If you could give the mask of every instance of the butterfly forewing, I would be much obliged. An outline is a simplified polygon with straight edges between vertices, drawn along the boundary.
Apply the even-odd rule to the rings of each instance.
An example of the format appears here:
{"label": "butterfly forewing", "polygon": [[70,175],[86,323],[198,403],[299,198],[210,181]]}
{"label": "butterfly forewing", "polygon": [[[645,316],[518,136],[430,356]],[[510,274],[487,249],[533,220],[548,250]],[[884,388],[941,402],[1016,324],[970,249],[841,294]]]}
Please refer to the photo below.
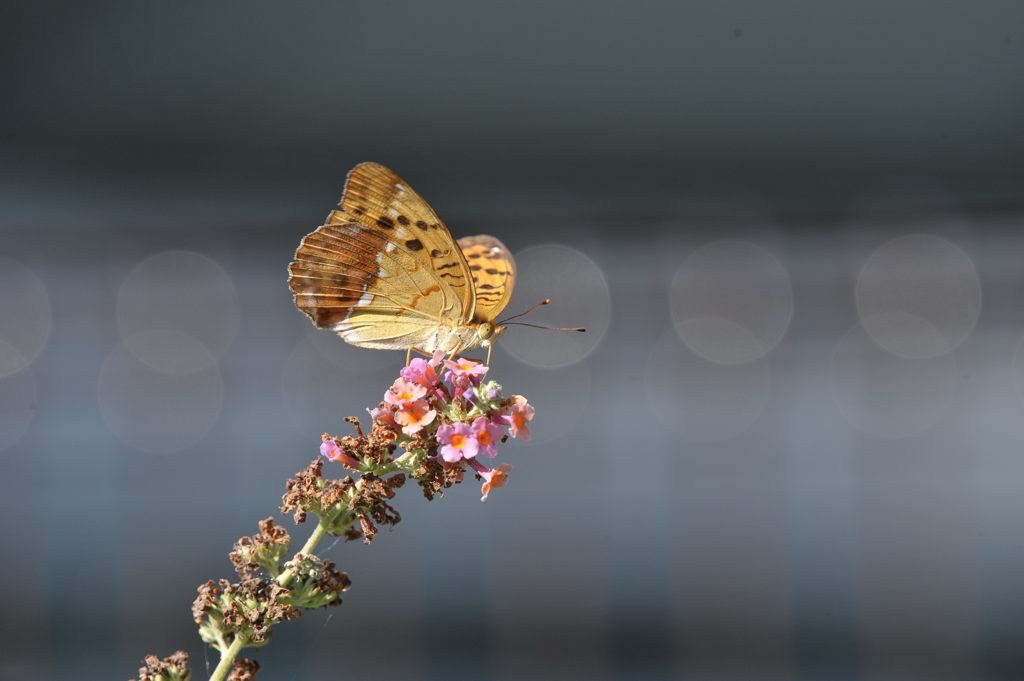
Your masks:
{"label": "butterfly forewing", "polygon": [[487,234],[460,238],[458,244],[466,258],[474,284],[476,306],[475,315],[478,320],[492,322],[502,313],[511,298],[515,282],[516,271],[514,259],[508,248],[496,238]]}
{"label": "butterfly forewing", "polygon": [[427,267],[434,271],[460,300],[464,321],[472,320],[474,309],[474,293],[466,261],[445,224],[425,200],[389,168],[376,163],[361,163],[350,171],[338,211],[332,214],[331,219],[352,220],[385,234],[390,241],[403,247]]}

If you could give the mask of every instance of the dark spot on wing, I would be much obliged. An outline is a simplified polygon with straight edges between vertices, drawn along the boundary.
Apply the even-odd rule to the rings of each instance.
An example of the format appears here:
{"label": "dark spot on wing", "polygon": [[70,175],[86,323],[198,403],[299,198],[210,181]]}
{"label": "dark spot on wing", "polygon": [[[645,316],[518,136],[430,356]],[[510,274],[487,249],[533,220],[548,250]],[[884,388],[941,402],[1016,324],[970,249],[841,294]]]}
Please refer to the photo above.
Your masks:
{"label": "dark spot on wing", "polygon": [[441,256],[442,252],[438,249],[432,249],[430,252],[431,257],[432,257],[436,258]]}
{"label": "dark spot on wing", "polygon": [[393,229],[394,225],[393,221],[389,217],[385,216],[380,216],[377,220],[377,224],[381,227],[387,229]]}
{"label": "dark spot on wing", "polygon": [[399,215],[396,220],[402,225],[408,225],[410,221],[407,217],[403,215]]}
{"label": "dark spot on wing", "polygon": [[427,230],[428,229],[428,225],[422,220],[417,220],[415,224],[416,224],[416,226],[423,230]]}
{"label": "dark spot on wing", "polygon": [[470,267],[471,271],[480,271],[483,267],[479,265],[471,265]]}
{"label": "dark spot on wing", "polygon": [[407,248],[413,251],[418,251],[423,249],[423,244],[417,239],[411,239],[407,241],[406,240],[405,244]]}

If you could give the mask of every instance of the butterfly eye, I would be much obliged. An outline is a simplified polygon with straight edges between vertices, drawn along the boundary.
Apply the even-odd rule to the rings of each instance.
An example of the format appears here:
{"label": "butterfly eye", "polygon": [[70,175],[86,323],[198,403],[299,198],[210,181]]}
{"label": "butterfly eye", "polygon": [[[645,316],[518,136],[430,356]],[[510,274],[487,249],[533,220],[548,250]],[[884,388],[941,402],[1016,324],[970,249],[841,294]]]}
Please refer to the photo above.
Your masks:
{"label": "butterfly eye", "polygon": [[478,335],[481,339],[488,339],[494,333],[494,328],[492,324],[488,322],[483,322],[477,327],[477,331]]}

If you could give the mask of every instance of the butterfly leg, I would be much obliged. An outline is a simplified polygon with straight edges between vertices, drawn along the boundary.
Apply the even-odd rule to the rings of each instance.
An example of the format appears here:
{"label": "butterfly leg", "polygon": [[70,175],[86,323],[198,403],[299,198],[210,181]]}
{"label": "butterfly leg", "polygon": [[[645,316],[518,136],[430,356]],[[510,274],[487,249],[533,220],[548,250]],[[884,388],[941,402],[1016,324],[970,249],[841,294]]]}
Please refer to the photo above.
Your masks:
{"label": "butterfly leg", "polygon": [[460,340],[452,350],[449,356],[449,359],[454,359],[457,354],[462,348],[463,344]]}
{"label": "butterfly leg", "polygon": [[426,351],[418,347],[410,346],[407,350],[407,357],[406,366],[408,366],[411,360],[411,354],[416,353],[423,356],[428,358],[432,358],[433,354]]}
{"label": "butterfly leg", "polygon": [[429,358],[433,357],[432,353],[429,353],[422,349],[414,346],[410,346],[407,350],[406,366],[410,365],[411,358],[411,354],[414,352]]}
{"label": "butterfly leg", "polygon": [[493,347],[493,343],[487,345],[487,357],[485,363],[485,365],[489,367],[491,362],[491,355]]}

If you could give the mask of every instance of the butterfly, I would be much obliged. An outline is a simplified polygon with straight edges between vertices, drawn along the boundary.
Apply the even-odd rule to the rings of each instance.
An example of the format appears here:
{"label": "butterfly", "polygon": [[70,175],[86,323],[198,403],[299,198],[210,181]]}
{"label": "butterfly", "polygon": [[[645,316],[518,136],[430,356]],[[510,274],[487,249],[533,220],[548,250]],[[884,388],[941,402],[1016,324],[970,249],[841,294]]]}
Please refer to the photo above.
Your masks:
{"label": "butterfly", "polygon": [[310,318],[316,327],[337,332],[347,343],[368,348],[417,351],[429,354],[439,351],[452,355],[477,346],[487,347],[489,363],[491,347],[507,328],[497,320],[512,296],[516,275],[515,261],[509,249],[496,237],[485,235],[465,237],[456,242],[446,226],[429,204],[393,171],[377,163],[361,163],[349,172],[338,208],[329,213],[324,224],[303,238],[289,267],[289,283],[297,307]]}

